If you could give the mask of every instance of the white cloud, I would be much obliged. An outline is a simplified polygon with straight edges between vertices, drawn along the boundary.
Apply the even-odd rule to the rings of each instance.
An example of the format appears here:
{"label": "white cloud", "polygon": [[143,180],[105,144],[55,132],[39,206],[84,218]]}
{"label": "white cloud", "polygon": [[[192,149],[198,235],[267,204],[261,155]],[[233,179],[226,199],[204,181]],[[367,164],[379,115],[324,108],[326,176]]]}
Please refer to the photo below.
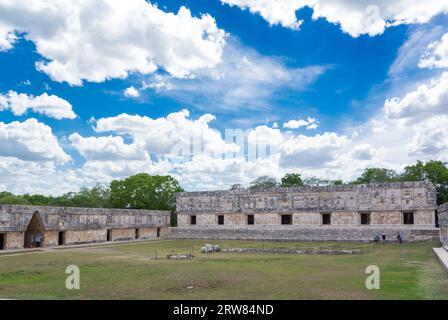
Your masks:
{"label": "white cloud", "polygon": [[445,1],[434,1],[430,2],[422,0],[397,0],[393,1],[387,0],[361,0],[357,1],[345,0],[286,0],[282,1],[274,0],[221,0],[222,3],[239,6],[244,9],[248,9],[253,13],[259,14],[267,21],[271,24],[278,24],[293,29],[297,29],[303,23],[296,18],[296,11],[305,7],[309,7],[313,9],[313,19],[324,18],[329,22],[339,25],[343,31],[354,37],[364,34],[368,34],[371,36],[382,34],[387,27],[404,24],[426,23],[435,15],[448,12],[448,3]]}
{"label": "white cloud", "polygon": [[406,119],[414,121],[418,121],[426,119],[429,116],[433,116],[439,114],[444,114],[448,113],[448,72],[444,72],[439,78],[432,79],[427,83],[419,85],[417,89],[411,92],[408,92],[403,98],[396,97],[386,100],[384,107],[385,115],[387,118],[398,119]]}
{"label": "white cloud", "polygon": [[298,29],[303,22],[302,20],[298,20],[295,13],[298,9],[306,5],[306,1],[298,0],[277,1],[273,0],[221,0],[222,3],[228,4],[231,6],[238,6],[244,9],[249,9],[251,13],[258,13],[271,25],[279,24],[292,29]]}
{"label": "white cloud", "polygon": [[139,144],[125,144],[123,138],[118,136],[98,137],[91,137],[85,138],[76,133],[70,135],[69,140],[71,144],[85,159],[90,161],[123,160],[143,160],[141,161],[149,160],[149,157]]}
{"label": "white cloud", "polygon": [[10,110],[17,116],[25,114],[28,109],[30,109],[34,112],[46,115],[46,116],[60,120],[61,119],[74,119],[78,116],[72,111],[72,105],[67,101],[57,96],[45,93],[39,96],[31,96],[24,94],[20,94],[14,91],[10,91],[5,95],[0,95],[0,110]]}
{"label": "white cloud", "polygon": [[370,160],[374,159],[377,154],[378,150],[370,145],[371,144],[361,144],[359,145],[355,145],[350,153],[350,157],[355,160],[362,160],[360,161]]}
{"label": "white cloud", "polygon": [[427,50],[420,60],[419,67],[424,68],[448,68],[448,33],[445,33],[440,40],[432,43],[428,46]]}
{"label": "white cloud", "polygon": [[199,17],[193,17],[187,8],[181,7],[177,14],[163,11],[145,0],[120,1],[102,0],[63,0],[59,1],[45,0],[34,1],[20,0],[0,0],[0,50],[4,51],[12,48],[15,41],[14,33],[25,33],[25,38],[35,43],[37,52],[45,58],[36,65],[39,70],[46,73],[55,81],[66,82],[72,85],[82,85],[83,80],[94,82],[102,82],[108,79],[125,78],[131,73],[149,74],[160,68],[177,77],[187,77],[199,69],[213,67],[220,61],[225,41],[225,32],[217,27],[216,22],[210,15],[204,14]]}
{"label": "white cloud", "polygon": [[131,86],[132,87],[128,87],[125,91],[124,89],[124,94],[126,97],[137,98],[140,96],[140,92],[135,87]]}
{"label": "white cloud", "polygon": [[9,50],[13,48],[13,46],[17,39],[17,37],[14,32],[11,31],[6,28],[0,24],[0,52],[8,51]]}
{"label": "white cloud", "polygon": [[[235,144],[227,143],[223,140],[219,131],[210,128],[209,123],[215,119],[215,116],[206,113],[196,120],[189,120],[189,110],[182,110],[182,111],[170,114],[165,118],[152,119],[145,116],[122,114],[116,117],[98,119],[95,130],[98,132],[115,132],[122,135],[128,135],[132,138],[134,142],[142,146],[147,152],[161,155],[172,156],[177,156],[179,151],[184,155],[190,155],[190,146],[192,140],[195,146],[206,153],[213,153],[220,154],[228,152],[237,152],[238,148]],[[197,154],[197,149],[192,151]]]}
{"label": "white cloud", "polygon": [[271,128],[265,125],[261,126],[258,126],[253,130],[250,131],[247,138],[248,143],[256,145],[263,145],[278,146],[284,139],[283,135],[280,130],[275,128]]}
{"label": "white cloud", "polygon": [[154,91],[158,92],[162,90],[171,90],[172,88],[172,84],[166,79],[159,75],[155,75],[154,77],[154,81],[148,82],[143,81],[141,90],[151,89],[156,90]]}
{"label": "white cloud", "polygon": [[433,159],[448,160],[448,115],[444,115],[433,118],[431,121],[426,121],[421,125],[416,128],[416,132],[412,140],[408,146],[410,154],[414,156],[428,158],[428,156]]}
{"label": "white cloud", "polygon": [[278,149],[281,155],[280,164],[284,167],[290,167],[311,168],[322,167],[329,162],[335,159],[338,151],[340,151],[351,141],[345,136],[341,136],[333,132],[331,133],[328,132],[321,135],[310,136],[300,135],[291,137],[281,144]]}
{"label": "white cloud", "polygon": [[291,120],[283,124],[283,128],[294,129],[298,129],[302,127],[306,127],[308,131],[309,130],[317,129],[318,127],[318,123],[317,119],[309,117],[308,116],[307,120],[300,119],[296,120]]}
{"label": "white cloud", "polygon": [[0,157],[12,157],[27,161],[52,161],[64,163],[70,160],[70,156],[65,153],[59,145],[56,137],[54,136],[50,127],[44,124],[39,122],[35,119],[29,119],[23,122],[16,121],[8,124],[0,122]]}
{"label": "white cloud", "polygon": [[156,75],[144,80],[142,89],[152,89],[161,95],[165,95],[201,110],[207,111],[211,110],[215,111],[233,112],[243,109],[249,111],[266,110],[271,107],[271,101],[279,97],[275,94],[284,89],[291,88],[297,92],[303,91],[320,76],[327,71],[330,67],[317,65],[300,68],[289,67],[284,60],[278,57],[266,57],[251,49],[243,46],[236,40],[229,37],[223,55],[223,61],[212,69],[197,71],[195,79],[176,79],[170,76]]}

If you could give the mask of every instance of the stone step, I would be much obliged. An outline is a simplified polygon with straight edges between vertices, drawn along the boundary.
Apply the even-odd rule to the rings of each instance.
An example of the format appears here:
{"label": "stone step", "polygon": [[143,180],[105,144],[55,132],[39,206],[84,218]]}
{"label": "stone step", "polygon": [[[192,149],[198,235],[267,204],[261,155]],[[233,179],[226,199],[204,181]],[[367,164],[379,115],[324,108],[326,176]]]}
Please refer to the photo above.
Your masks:
{"label": "stone step", "polygon": [[421,230],[415,229],[417,230],[413,230],[413,233],[416,235],[432,235],[436,234],[437,235],[439,234],[439,230]]}
{"label": "stone step", "polygon": [[447,272],[448,270],[448,251],[445,249],[447,248],[433,248],[434,251],[440,261],[444,267]]}

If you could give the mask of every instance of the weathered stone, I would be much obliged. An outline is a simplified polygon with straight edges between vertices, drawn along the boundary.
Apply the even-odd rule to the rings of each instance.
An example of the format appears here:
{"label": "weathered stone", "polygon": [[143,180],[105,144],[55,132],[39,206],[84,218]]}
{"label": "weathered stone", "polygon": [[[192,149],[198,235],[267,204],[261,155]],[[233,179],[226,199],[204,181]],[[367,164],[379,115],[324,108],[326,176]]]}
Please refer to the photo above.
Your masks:
{"label": "weathered stone", "polygon": [[438,207],[438,214],[440,229],[440,239],[444,246],[448,246],[448,203],[446,203]]}
{"label": "weathered stone", "polygon": [[168,254],[167,257],[167,259],[172,260],[190,260],[195,257],[193,256],[195,255],[188,254]]}
{"label": "weathered stone", "polygon": [[363,250],[359,249],[344,250],[332,249],[313,249],[315,250],[307,249],[276,249],[254,248],[224,248],[221,252],[240,253],[263,253],[286,254],[311,254],[334,255],[346,255],[361,254]]}
{"label": "weathered stone", "polygon": [[18,249],[32,246],[33,240],[38,235],[43,235],[43,247],[52,247],[60,245],[70,245],[111,241],[146,239],[155,239],[168,232],[170,223],[170,212],[164,211],[88,208],[77,208],[55,207],[0,205],[0,235],[3,239],[3,249]]}
{"label": "weathered stone", "polygon": [[[328,187],[278,188],[257,191],[241,190],[206,192],[186,192],[177,195],[178,228],[173,228],[170,236],[175,238],[272,240],[311,241],[371,241],[377,235],[385,233],[389,241],[395,241],[399,232],[406,240],[413,241],[435,239],[439,231],[435,226],[436,192],[434,185],[428,182],[403,182],[362,185],[349,185]],[[405,214],[411,214],[413,218],[412,223],[405,223]],[[368,224],[362,224],[362,214],[368,214]],[[330,214],[330,225],[325,224],[324,216]],[[287,223],[282,222],[282,218],[285,214]]]}

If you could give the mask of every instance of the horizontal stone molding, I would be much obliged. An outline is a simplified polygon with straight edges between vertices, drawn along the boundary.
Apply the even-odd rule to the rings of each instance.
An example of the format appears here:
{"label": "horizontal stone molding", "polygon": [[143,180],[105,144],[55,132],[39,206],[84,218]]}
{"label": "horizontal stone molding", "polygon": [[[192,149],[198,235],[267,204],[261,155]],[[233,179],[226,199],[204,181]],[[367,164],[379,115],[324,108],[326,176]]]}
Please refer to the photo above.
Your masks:
{"label": "horizontal stone molding", "polygon": [[171,211],[138,210],[128,209],[85,208],[58,207],[40,206],[26,206],[0,205],[0,232],[13,231],[26,231],[33,215],[37,213],[41,220],[45,231],[89,230],[110,229],[142,228],[157,227],[169,227]]}

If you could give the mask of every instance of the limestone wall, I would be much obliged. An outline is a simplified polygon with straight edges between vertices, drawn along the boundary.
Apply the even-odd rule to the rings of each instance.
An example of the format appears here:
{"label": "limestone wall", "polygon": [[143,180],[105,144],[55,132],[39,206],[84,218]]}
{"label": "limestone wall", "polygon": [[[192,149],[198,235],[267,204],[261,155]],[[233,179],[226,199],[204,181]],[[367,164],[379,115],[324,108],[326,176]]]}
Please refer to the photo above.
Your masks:
{"label": "limestone wall", "polygon": [[7,250],[15,249],[19,249],[24,247],[24,232],[10,232],[5,234],[6,239],[5,248]]}
{"label": "limestone wall", "polygon": [[440,230],[440,239],[442,243],[446,246],[448,246],[448,203],[444,203],[446,204],[440,206],[438,209],[439,220]]}
{"label": "limestone wall", "polygon": [[100,230],[88,230],[70,231],[66,231],[64,235],[65,235],[65,245],[72,245],[79,244],[94,243],[105,242],[107,238],[107,230],[102,229]]}
{"label": "limestone wall", "polygon": [[438,239],[440,231],[436,228],[422,228],[399,226],[378,227],[364,226],[355,227],[327,226],[307,226],[309,227],[290,225],[292,226],[231,226],[183,227],[171,228],[170,237],[174,239],[233,240],[284,241],[333,241],[364,242],[373,241],[375,235],[385,233],[388,241],[396,241],[397,232],[401,234],[406,242],[423,241],[428,241]]}
{"label": "limestone wall", "polygon": [[302,225],[320,225],[322,221],[321,213],[331,213],[331,224],[338,225],[360,225],[360,212],[366,212],[371,214],[371,225],[403,225],[403,212],[414,212],[414,225],[433,227],[435,223],[436,191],[433,185],[427,182],[404,182],[364,185],[351,185],[328,187],[282,188],[257,191],[243,190],[207,192],[196,192],[178,193],[177,201],[178,226],[190,226],[190,216],[195,215],[198,226],[205,225],[217,225],[217,215],[225,215],[225,225],[247,225],[247,214],[255,215],[255,225],[277,225],[281,223],[281,214],[293,214],[293,224]]}
{"label": "limestone wall", "polygon": [[170,211],[135,210],[91,208],[74,208],[52,207],[0,205],[0,232],[15,231],[26,231],[29,224],[34,213],[38,212],[44,226],[45,231],[53,231],[58,230],[62,231],[71,230],[93,230],[98,229],[131,228],[169,227],[170,223]]}

